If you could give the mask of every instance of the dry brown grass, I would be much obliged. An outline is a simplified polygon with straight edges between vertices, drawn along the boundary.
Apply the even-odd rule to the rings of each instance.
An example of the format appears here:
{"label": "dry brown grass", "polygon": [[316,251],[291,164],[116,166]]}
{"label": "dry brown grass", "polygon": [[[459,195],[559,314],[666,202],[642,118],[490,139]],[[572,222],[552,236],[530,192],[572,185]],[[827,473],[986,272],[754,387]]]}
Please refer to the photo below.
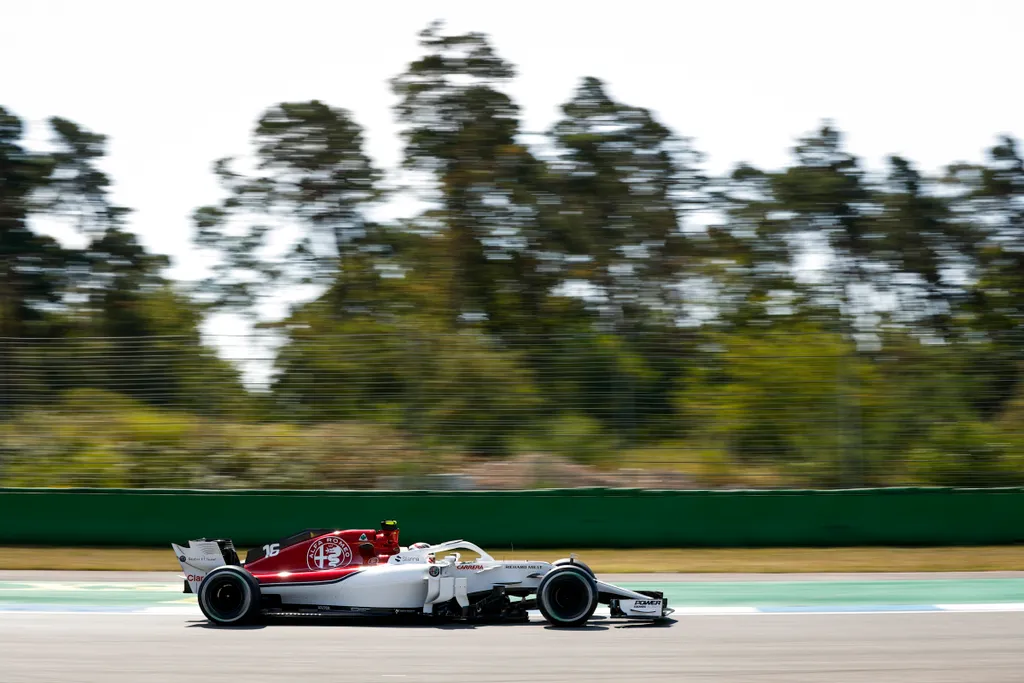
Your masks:
{"label": "dry brown grass", "polygon": [[[659,572],[724,573],[897,572],[958,571],[1007,571],[1024,569],[1024,546],[994,546],[986,547],[911,548],[849,548],[697,549],[643,549],[637,550],[575,549],[576,555],[596,571],[610,573]],[[170,549],[0,547],[0,569],[35,570],[96,570],[181,571]],[[515,551],[515,558],[551,560],[568,556],[569,550],[539,550],[521,549]],[[502,557],[504,553],[497,552],[494,557]]]}

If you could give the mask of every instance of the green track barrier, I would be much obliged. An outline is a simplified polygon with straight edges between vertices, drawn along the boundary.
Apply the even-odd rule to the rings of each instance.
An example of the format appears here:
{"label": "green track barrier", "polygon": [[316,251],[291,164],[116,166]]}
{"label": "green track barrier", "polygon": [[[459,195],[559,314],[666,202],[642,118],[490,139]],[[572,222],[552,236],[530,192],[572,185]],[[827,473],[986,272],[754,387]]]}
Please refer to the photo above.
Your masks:
{"label": "green track barrier", "polygon": [[0,489],[0,544],[119,546],[159,546],[201,537],[229,537],[242,547],[262,544],[310,527],[371,528],[384,519],[399,519],[404,542],[468,539],[496,550],[513,547],[813,547],[872,545],[979,545],[1024,543],[1024,488],[984,489],[908,488],[900,489],[734,491],[661,491],[618,489],[581,489],[493,492],[370,491],[240,491]]}

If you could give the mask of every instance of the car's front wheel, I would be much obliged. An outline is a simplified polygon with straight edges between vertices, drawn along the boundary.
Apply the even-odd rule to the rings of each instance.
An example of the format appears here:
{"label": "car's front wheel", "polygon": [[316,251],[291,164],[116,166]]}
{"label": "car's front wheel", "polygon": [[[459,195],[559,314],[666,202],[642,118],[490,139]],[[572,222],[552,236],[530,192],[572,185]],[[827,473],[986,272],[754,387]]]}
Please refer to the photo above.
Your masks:
{"label": "car's front wheel", "polygon": [[586,570],[573,565],[562,565],[551,570],[542,580],[537,591],[537,605],[542,615],[553,627],[576,627],[584,625],[594,613],[598,604],[598,593],[596,581]]}
{"label": "car's front wheel", "polygon": [[255,578],[241,567],[227,565],[216,568],[207,574],[200,585],[197,598],[201,611],[213,623],[224,626],[234,626],[252,622],[260,612],[260,592],[259,585]]}

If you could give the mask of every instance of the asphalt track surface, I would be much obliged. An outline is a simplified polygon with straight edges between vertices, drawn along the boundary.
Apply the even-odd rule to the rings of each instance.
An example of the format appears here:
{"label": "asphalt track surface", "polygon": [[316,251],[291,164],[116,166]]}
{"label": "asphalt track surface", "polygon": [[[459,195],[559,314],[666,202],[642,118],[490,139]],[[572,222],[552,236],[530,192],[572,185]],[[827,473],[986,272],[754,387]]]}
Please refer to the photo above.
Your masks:
{"label": "asphalt track surface", "polygon": [[[398,625],[387,622],[286,621],[239,629],[214,628],[196,614],[42,613],[0,613],[0,683],[64,683],[209,682],[356,681],[464,682],[611,681],[862,682],[880,683],[1015,682],[1024,681],[1024,611],[969,612],[682,614],[663,626],[601,618],[578,630],[556,630],[539,621],[513,625]],[[1,576],[8,581],[57,578],[37,573],[32,576]],[[99,580],[134,579],[138,576],[93,576]]]}
{"label": "asphalt track surface", "polygon": [[1024,613],[894,614],[714,616],[686,617],[666,626],[650,626],[604,620],[578,631],[555,630],[538,623],[505,626],[449,627],[283,624],[241,630],[212,628],[201,620],[167,616],[19,614],[0,618],[0,676],[4,682],[58,683],[221,682],[341,681],[480,682],[594,681],[867,682],[877,683],[1014,682],[1022,681]]}

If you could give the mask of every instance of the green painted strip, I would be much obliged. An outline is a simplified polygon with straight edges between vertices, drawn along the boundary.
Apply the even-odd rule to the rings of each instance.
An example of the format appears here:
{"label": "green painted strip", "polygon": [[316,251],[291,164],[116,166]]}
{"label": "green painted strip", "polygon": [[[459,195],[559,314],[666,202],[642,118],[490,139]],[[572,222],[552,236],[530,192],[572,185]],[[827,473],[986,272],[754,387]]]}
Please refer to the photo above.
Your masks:
{"label": "green painted strip", "polygon": [[76,583],[42,582],[0,582],[0,604],[92,605],[115,606],[151,606],[160,604],[179,603],[183,599],[194,603],[194,597],[182,593],[181,588],[162,583],[122,583],[110,584],[86,582]]}
{"label": "green painted strip", "polygon": [[701,582],[631,583],[628,587],[638,590],[655,590],[664,592],[670,603],[679,606],[794,606],[974,603],[1024,602],[1024,579],[978,579],[974,580],[933,580],[802,582]]}
{"label": "green painted strip", "polygon": [[[1024,603],[1024,579],[1009,579],[800,582],[695,582],[629,583],[623,585],[636,590],[662,590],[673,606],[744,606],[753,607],[988,603]],[[173,604],[195,604],[194,596],[183,594],[180,586],[161,583],[116,583],[0,582],[0,604],[94,605],[101,606],[149,606]]]}

